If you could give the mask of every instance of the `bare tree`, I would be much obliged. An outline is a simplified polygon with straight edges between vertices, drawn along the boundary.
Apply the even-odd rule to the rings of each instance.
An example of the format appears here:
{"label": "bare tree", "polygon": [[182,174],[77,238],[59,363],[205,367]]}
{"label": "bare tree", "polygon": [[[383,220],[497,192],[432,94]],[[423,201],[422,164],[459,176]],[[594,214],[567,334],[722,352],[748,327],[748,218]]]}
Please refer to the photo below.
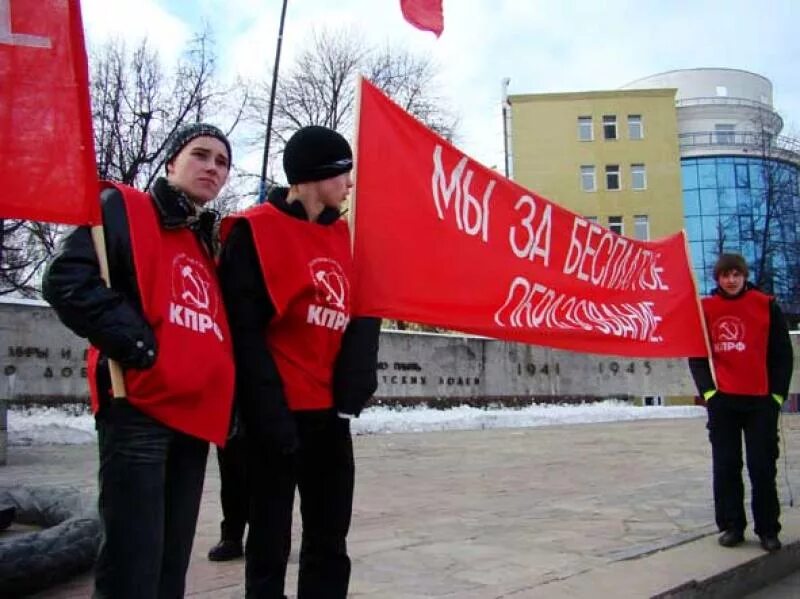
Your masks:
{"label": "bare tree", "polygon": [[0,219],[0,296],[13,293],[28,298],[37,297],[39,292],[39,279],[42,268],[53,252],[62,227],[52,224],[20,220]]}
{"label": "bare tree", "polygon": [[[170,135],[182,125],[203,120],[213,121],[230,134],[240,122],[247,102],[247,87],[239,81],[226,89],[216,78],[216,57],[211,30],[207,27],[193,37],[173,68],[167,69],[145,38],[130,52],[121,40],[110,40],[90,54],[90,87],[98,177],[146,188],[163,172],[165,146]],[[42,266],[51,257],[63,227],[51,224],[22,221],[4,220],[0,229],[0,295],[14,292],[29,298],[37,295]],[[236,183],[237,170],[232,173],[233,182],[214,205],[223,214],[235,210],[242,195]]]}
{"label": "bare tree", "polygon": [[774,128],[761,118],[755,122],[756,128],[752,136],[751,153],[762,159],[750,181],[751,191],[751,236],[754,250],[752,268],[754,282],[765,290],[776,295],[787,313],[794,319],[800,317],[800,146],[795,139],[776,136]]}
{"label": "bare tree", "polygon": [[98,171],[99,177],[148,188],[159,174],[164,162],[163,152],[170,135],[183,125],[213,117],[216,121],[229,107],[231,99],[238,105],[233,108],[228,134],[239,121],[247,90],[238,85],[232,90],[223,88],[215,78],[216,59],[211,31],[207,28],[194,36],[170,75],[166,72],[156,52],[145,38],[130,54],[122,41],[110,40],[92,55],[91,89]]}
{"label": "bare tree", "polygon": [[[447,138],[452,138],[457,120],[434,94],[434,86],[437,70],[430,58],[388,46],[370,47],[358,33],[348,29],[315,31],[306,46],[278,82],[275,101],[272,136],[280,152],[288,136],[298,128],[308,125],[322,125],[349,134],[352,130],[355,111],[356,85],[357,75],[363,74],[410,113]],[[266,80],[252,94],[250,105],[252,120],[264,130],[270,95],[270,87]]]}

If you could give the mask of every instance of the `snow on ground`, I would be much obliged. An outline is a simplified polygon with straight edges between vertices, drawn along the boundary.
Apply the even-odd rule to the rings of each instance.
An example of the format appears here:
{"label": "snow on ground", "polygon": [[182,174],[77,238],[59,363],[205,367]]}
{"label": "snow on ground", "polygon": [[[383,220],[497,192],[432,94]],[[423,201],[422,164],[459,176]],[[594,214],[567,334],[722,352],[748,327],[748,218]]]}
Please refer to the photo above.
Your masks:
{"label": "snow on ground", "polygon": [[[533,405],[521,408],[476,408],[464,406],[443,410],[424,408],[398,408],[376,407],[366,409],[359,419],[353,420],[352,429],[355,434],[375,434],[453,430],[478,430],[494,428],[514,428],[666,418],[693,418],[705,416],[705,409],[697,406],[637,407],[614,399],[601,402],[579,405]],[[70,407],[54,408],[35,407],[27,409],[10,408],[8,414],[8,445],[69,444],[91,443],[95,441],[94,419],[87,409]]]}

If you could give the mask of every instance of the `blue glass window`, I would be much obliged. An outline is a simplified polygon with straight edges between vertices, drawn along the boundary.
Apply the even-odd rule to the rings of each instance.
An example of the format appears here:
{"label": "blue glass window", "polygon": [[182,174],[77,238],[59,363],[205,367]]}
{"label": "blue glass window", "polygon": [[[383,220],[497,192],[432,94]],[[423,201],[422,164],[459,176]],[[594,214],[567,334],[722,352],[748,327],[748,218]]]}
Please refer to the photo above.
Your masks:
{"label": "blue glass window", "polygon": [[742,240],[753,240],[753,223],[752,216],[748,215],[740,215],[739,218],[740,236]]}
{"label": "blue glass window", "polygon": [[738,212],[743,213],[749,212],[753,203],[751,193],[749,189],[736,189],[737,198]]}
{"label": "blue glass window", "polygon": [[750,184],[751,188],[764,188],[764,174],[763,169],[759,161],[754,161],[749,164],[750,180]]}
{"label": "blue glass window", "polygon": [[718,216],[713,215],[711,216],[703,216],[702,219],[703,239],[706,241],[719,239],[720,221]]}
{"label": "blue glass window", "polygon": [[702,239],[702,235],[701,222],[700,217],[694,216],[687,216],[685,220],[687,235],[690,241],[690,242],[699,241]]}
{"label": "blue glass window", "polygon": [[720,214],[735,214],[737,208],[736,191],[729,187],[727,188],[722,188],[718,190],[718,208]]}
{"label": "blue glass window", "polygon": [[710,161],[705,161],[698,164],[698,180],[700,188],[716,188],[717,184],[716,173],[716,166],[712,160]]}
{"label": "blue glass window", "polygon": [[754,242],[750,241],[746,241],[742,243],[742,254],[749,263],[754,262],[755,250],[755,246]]}
{"label": "blue glass window", "polygon": [[722,187],[735,187],[735,182],[734,166],[732,161],[723,162],[720,158],[717,168],[717,186]]}
{"label": "blue glass window", "polygon": [[750,184],[749,171],[746,164],[735,164],[735,183],[737,188],[748,188]]}
{"label": "blue glass window", "polygon": [[695,215],[699,215],[700,213],[699,192],[695,190],[688,190],[683,192],[684,206],[684,212],[686,216]]}
{"label": "blue glass window", "polygon": [[700,191],[700,202],[702,214],[707,215],[718,214],[719,210],[718,203],[717,192],[716,188],[712,189],[704,189]]}
{"label": "blue glass window", "polygon": [[681,167],[682,186],[684,190],[698,189],[697,168],[696,163],[692,162],[690,163],[683,163]]}
{"label": "blue glass window", "polygon": [[707,265],[713,266],[720,254],[720,250],[718,241],[706,241],[703,243],[704,253]]}
{"label": "blue glass window", "polygon": [[689,245],[692,262],[695,267],[704,265],[704,262],[702,252],[702,244],[698,241],[693,241],[689,243]]}

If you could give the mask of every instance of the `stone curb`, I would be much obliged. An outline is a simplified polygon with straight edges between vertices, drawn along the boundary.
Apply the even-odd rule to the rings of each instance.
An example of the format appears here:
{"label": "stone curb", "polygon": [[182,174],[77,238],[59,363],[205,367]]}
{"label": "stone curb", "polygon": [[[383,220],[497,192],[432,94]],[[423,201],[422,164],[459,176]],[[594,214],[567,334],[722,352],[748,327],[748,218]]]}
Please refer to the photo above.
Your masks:
{"label": "stone curb", "polygon": [[785,545],[780,551],[772,554],[767,553],[705,579],[689,581],[652,597],[654,599],[737,598],[760,589],[795,572],[800,570],[800,541],[795,541]]}

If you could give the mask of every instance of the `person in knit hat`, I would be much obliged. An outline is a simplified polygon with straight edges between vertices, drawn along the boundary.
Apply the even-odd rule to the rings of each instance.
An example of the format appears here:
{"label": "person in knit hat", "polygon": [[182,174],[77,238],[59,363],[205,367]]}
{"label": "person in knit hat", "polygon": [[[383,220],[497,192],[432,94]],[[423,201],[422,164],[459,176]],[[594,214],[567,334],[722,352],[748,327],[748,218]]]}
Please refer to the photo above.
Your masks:
{"label": "person in knit hat", "polygon": [[285,575],[291,544],[291,523],[295,489],[300,490],[302,526],[297,598],[345,598],[351,570],[346,541],[351,519],[354,482],[354,462],[349,419],[357,416],[377,387],[377,352],[380,320],[353,314],[351,293],[352,257],[348,224],[339,216],[352,186],[353,155],[349,144],[337,131],[315,125],[298,130],[285,145],[283,164],[289,187],[273,189],[266,203],[224,222],[219,275],[231,323],[237,370],[237,398],[246,433],[248,480],[251,499],[245,557],[246,594],[247,598],[284,598]]}
{"label": "person in knit hat", "polygon": [[[132,599],[183,596],[204,481],[209,441],[221,445],[226,442],[233,399],[234,369],[231,341],[216,274],[212,242],[214,215],[204,207],[217,197],[227,179],[231,160],[230,143],[218,128],[198,122],[176,129],[165,152],[166,173],[145,192],[116,182],[103,182],[100,196],[111,286],[105,285],[89,228],[80,226],[66,236],[43,276],[43,294],[64,324],[91,343],[88,364],[90,395],[98,433],[99,469],[99,511],[103,534],[95,568],[94,598]],[[111,361],[121,368],[124,387],[111,390]]]}
{"label": "person in knit hat", "polygon": [[744,542],[747,520],[744,505],[744,485],[742,479],[742,437],[745,442],[746,462],[752,490],[752,508],[754,530],[764,551],[773,552],[780,549],[780,506],[776,482],[779,441],[778,430],[781,407],[788,394],[793,368],[793,351],[785,318],[774,297],[763,293],[748,281],[749,270],[743,255],[725,253],[720,256],[714,268],[714,277],[717,287],[702,302],[705,324],[710,342],[710,357],[689,359],[690,369],[699,393],[707,402],[709,438],[712,450],[715,520],[721,534],[717,542],[724,547],[734,547]]}

